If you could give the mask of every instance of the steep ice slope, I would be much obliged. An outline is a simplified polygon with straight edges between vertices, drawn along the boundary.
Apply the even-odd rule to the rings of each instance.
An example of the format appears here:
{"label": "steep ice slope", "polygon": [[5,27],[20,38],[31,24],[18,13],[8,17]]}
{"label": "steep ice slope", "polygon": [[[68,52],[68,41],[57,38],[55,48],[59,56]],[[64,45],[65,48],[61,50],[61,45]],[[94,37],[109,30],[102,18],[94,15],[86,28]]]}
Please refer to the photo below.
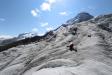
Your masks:
{"label": "steep ice slope", "polygon": [[[56,35],[55,39],[54,37],[51,37],[52,41],[48,42],[44,40],[43,41],[26,45],[22,45],[6,50],[8,51],[0,52],[0,75],[112,75],[112,47],[111,45],[112,41],[111,37],[112,37],[111,29],[112,23],[111,24],[112,19],[112,15],[110,14],[108,15],[106,15],[95,18],[89,21],[79,23],[71,25],[69,25],[66,27],[61,26],[58,30],[54,31],[55,36]],[[66,46],[72,41],[75,45],[75,46],[78,50],[78,52],[73,51],[69,51],[69,50]],[[77,32],[76,34],[72,34],[76,32],[74,32],[74,28],[77,28]],[[104,24],[106,25],[104,28]],[[91,38],[90,36],[91,34]]]}

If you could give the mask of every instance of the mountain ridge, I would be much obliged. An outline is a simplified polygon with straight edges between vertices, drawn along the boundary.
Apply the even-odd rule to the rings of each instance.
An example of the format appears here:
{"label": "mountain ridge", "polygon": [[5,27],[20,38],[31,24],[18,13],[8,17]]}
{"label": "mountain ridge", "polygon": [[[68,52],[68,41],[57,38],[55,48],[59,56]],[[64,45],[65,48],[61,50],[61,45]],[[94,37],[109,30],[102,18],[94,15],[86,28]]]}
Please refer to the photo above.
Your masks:
{"label": "mountain ridge", "polygon": [[[57,28],[57,29],[50,31],[47,32],[43,35],[42,36],[39,36],[37,33],[29,32],[29,33],[22,33],[22,34],[20,34],[18,36],[10,39],[6,39],[6,40],[4,40],[0,43],[1,44],[0,51],[3,51],[2,49],[7,49],[13,47],[13,46],[16,46],[15,44],[17,44],[17,45],[22,45],[23,44],[24,45],[25,43],[17,44],[18,42],[22,42],[23,41],[23,42],[28,40],[31,40],[31,41],[29,41],[29,44],[30,42],[34,42],[34,41],[32,41],[33,40],[33,38],[36,39],[37,36],[37,41],[40,41],[38,40],[38,37],[41,37],[43,39],[44,36],[44,39],[47,39],[50,40],[49,38],[55,37],[56,35],[54,34],[58,28],[59,29],[60,27],[65,27],[71,23],[63,24]],[[89,14],[90,13],[82,12],[76,15],[76,17],[69,20],[67,20],[71,22],[71,21],[75,23],[80,23],[81,22],[89,20],[94,17]],[[75,19],[78,19],[79,21],[75,21]],[[12,46],[9,46],[10,44],[12,44]],[[81,19],[81,18],[84,18],[84,19]],[[50,35],[53,35],[53,36],[50,36]],[[6,47],[6,48],[3,47]],[[7,45],[5,46],[5,45]],[[36,40],[35,40],[36,41]],[[8,46],[9,46],[9,47]]]}

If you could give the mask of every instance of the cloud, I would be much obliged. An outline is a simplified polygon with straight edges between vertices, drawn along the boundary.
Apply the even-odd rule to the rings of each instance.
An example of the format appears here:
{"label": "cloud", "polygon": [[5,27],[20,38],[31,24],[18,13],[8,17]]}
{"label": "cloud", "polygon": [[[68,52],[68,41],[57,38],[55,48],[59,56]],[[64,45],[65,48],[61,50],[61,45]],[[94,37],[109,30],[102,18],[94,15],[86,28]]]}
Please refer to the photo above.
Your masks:
{"label": "cloud", "polygon": [[6,20],[4,18],[0,18],[0,22],[1,20],[2,22]]}
{"label": "cloud", "polygon": [[57,1],[55,0],[47,0],[40,5],[42,11],[51,11],[51,9],[52,5]]}
{"label": "cloud", "polygon": [[56,2],[56,0],[47,0],[48,2],[48,3],[52,4]]}
{"label": "cloud", "polygon": [[45,28],[47,31],[53,30],[53,27],[50,26],[48,22],[44,22],[46,23],[41,23],[41,27]]}
{"label": "cloud", "polygon": [[41,28],[42,27],[48,31],[53,30],[53,27],[48,24],[50,23],[46,22],[40,23],[41,24]]}
{"label": "cloud", "polygon": [[7,39],[13,38],[13,36],[7,35],[0,35],[0,38]]}
{"label": "cloud", "polygon": [[65,12],[60,12],[59,15],[66,16],[68,15],[68,13],[64,11]]}
{"label": "cloud", "polygon": [[37,28],[33,28],[32,31],[33,32],[38,32],[38,29]]}
{"label": "cloud", "polygon": [[48,22],[44,22],[46,23],[41,23],[41,27],[44,27],[48,26]]}
{"label": "cloud", "polygon": [[51,9],[51,7],[49,3],[43,3],[41,6],[41,10],[46,11],[48,10],[49,12]]}
{"label": "cloud", "polygon": [[92,6],[88,6],[87,9],[91,11],[95,11],[96,9],[96,8]]}
{"label": "cloud", "polygon": [[39,15],[40,11],[40,10],[36,8],[36,9],[31,10],[31,12],[32,16],[37,17]]}
{"label": "cloud", "polygon": [[53,27],[47,27],[46,30],[48,31],[53,30]]}

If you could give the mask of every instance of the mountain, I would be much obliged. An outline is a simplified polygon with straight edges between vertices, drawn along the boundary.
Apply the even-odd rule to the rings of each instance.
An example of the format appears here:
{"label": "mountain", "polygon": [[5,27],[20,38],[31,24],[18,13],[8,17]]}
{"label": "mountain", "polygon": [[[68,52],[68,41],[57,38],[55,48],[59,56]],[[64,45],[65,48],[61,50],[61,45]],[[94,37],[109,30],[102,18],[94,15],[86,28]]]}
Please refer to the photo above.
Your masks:
{"label": "mountain", "polygon": [[7,40],[4,38],[0,38],[0,42],[1,44],[3,40]]}
{"label": "mountain", "polygon": [[13,38],[13,36],[5,35],[0,35],[0,43],[5,40]]}
{"label": "mountain", "polygon": [[[28,33],[24,33],[20,34],[16,37],[2,40],[0,42],[0,46],[3,46],[8,44],[9,46],[9,44],[17,42],[23,40],[27,38],[31,38],[39,35],[37,34],[39,33],[30,32]],[[93,18],[93,16],[88,13],[84,12],[82,12],[78,14],[73,18],[69,20],[64,24],[63,24],[59,27],[57,29],[61,27],[65,27],[70,24],[73,24],[85,21],[89,20]],[[50,30],[49,32],[42,36],[43,37],[47,35],[48,36],[44,38],[49,38],[48,34],[49,35],[48,33],[52,32]],[[54,29],[54,31],[55,31],[55,30]],[[0,47],[0,49],[1,49],[1,48]]]}
{"label": "mountain", "polygon": [[79,23],[80,22],[89,20],[93,18],[93,16],[88,13],[84,12],[82,12],[78,14],[77,13],[76,17],[73,18],[67,21],[66,23],[69,24]]}
{"label": "mountain", "polygon": [[0,35],[1,39],[0,37],[0,45],[5,45],[3,44],[8,43],[8,41],[6,42],[4,41],[15,38],[13,37],[8,37],[10,38],[5,37],[1,37]]}
{"label": "mountain", "polygon": [[30,33],[25,33],[19,34],[17,38],[20,39],[30,38],[36,36],[38,36],[38,34],[33,32],[28,32]]}
{"label": "mountain", "polygon": [[[14,46],[4,51],[0,52],[0,75],[112,75],[112,14],[107,14],[105,15],[101,15],[87,21],[85,21],[73,24],[65,25],[60,26],[60,27],[55,30],[48,32],[43,36],[34,37],[36,38],[36,40],[33,40],[35,38],[33,37],[25,40],[29,43],[22,45],[24,44],[19,44],[16,46]],[[72,51],[71,52],[67,46],[72,42],[74,44],[74,48],[78,50],[78,52]],[[31,40],[31,39],[34,41],[32,42],[27,40]],[[24,41],[20,41],[19,43],[23,42]]]}
{"label": "mountain", "polygon": [[28,32],[30,33],[24,33],[20,34],[16,37],[9,38],[5,39],[4,38],[1,40],[0,41],[0,46],[2,46],[16,42],[21,41],[19,40],[24,40],[28,38],[32,38],[33,37],[38,36],[38,34],[33,32]]}

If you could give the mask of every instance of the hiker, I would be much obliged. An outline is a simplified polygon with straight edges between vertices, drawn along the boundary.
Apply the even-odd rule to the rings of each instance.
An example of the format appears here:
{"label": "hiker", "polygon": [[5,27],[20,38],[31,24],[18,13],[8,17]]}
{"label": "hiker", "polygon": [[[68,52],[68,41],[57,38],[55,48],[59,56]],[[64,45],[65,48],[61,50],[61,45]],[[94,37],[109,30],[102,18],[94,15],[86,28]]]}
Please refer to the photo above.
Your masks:
{"label": "hiker", "polygon": [[66,46],[70,48],[69,49],[70,51],[74,51],[77,52],[77,51],[76,47],[74,50],[74,44],[72,43],[68,46]]}
{"label": "hiker", "polygon": [[91,37],[91,35],[88,35],[88,37]]}

